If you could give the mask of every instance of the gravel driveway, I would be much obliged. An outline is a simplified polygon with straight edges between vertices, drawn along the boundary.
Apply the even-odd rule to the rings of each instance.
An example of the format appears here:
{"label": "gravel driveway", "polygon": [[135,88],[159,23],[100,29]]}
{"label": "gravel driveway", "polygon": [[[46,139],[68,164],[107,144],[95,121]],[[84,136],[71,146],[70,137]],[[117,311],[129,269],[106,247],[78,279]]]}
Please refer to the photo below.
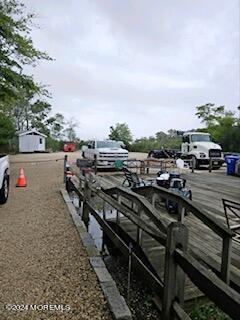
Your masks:
{"label": "gravel driveway", "polygon": [[[79,242],[79,238],[59,191],[62,186],[63,161],[50,161],[52,162],[15,163],[11,163],[11,184],[10,197],[8,203],[0,208],[0,319],[35,319],[39,320],[48,319],[112,319],[105,300],[98,284],[97,279],[89,264],[85,250]],[[10,157],[12,162],[54,159],[58,159],[63,154],[46,155],[37,155],[19,155]],[[15,184],[20,167],[24,168],[27,181],[27,188],[16,188]],[[6,303],[10,309],[16,307],[11,305],[34,305],[26,308],[38,308],[38,311],[6,311]],[[41,308],[60,308],[57,306],[62,304],[61,308],[70,309],[70,311],[42,311]]]}

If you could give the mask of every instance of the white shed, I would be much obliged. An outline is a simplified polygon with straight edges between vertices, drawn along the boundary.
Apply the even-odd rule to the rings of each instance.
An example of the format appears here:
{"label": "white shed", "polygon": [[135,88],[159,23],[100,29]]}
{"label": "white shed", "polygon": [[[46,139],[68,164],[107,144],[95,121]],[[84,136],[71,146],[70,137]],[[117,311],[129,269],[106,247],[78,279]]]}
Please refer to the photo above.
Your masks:
{"label": "white shed", "polygon": [[19,152],[44,152],[45,150],[45,140],[47,136],[41,133],[34,129],[33,129],[19,134]]}

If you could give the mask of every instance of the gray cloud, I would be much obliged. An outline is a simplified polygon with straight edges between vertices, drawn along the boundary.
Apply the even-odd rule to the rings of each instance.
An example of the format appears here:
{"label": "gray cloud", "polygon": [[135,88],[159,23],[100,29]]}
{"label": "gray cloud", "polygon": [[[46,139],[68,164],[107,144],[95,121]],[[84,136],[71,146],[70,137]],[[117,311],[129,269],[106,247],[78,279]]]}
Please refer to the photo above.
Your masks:
{"label": "gray cloud", "polygon": [[42,28],[33,30],[33,39],[36,46],[47,51],[55,58],[54,62],[42,62],[33,72],[37,80],[49,84],[53,95],[52,104],[54,112],[61,112],[65,115],[79,120],[78,134],[81,138],[96,137],[107,137],[109,126],[119,122],[127,122],[136,137],[151,135],[158,131],[173,128],[186,129],[200,126],[199,120],[194,116],[196,105],[208,102],[224,105],[231,110],[240,105],[239,90],[239,1],[234,0],[229,3],[223,0],[201,1],[149,1],[145,0],[117,1],[110,0],[80,1],[45,1],[37,2],[33,0],[24,1],[30,10],[38,14],[38,23]]}

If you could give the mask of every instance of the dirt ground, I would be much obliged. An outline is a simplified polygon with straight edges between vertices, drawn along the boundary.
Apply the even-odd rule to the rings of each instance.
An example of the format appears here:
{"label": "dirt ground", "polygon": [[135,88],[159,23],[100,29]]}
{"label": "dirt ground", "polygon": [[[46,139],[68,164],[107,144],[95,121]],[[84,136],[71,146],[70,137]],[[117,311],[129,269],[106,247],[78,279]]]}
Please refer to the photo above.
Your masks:
{"label": "dirt ground", "polygon": [[[13,163],[25,161],[37,161],[54,160],[63,159],[66,154],[70,160],[75,160],[78,158],[82,158],[82,153],[81,151],[77,151],[75,152],[71,152],[67,153],[63,152],[47,153],[24,154],[11,155],[9,160]],[[134,159],[142,160],[147,158],[147,153],[134,152],[130,152],[129,154],[129,158]]]}
{"label": "dirt ground", "polygon": [[[10,196],[7,204],[0,206],[0,320],[27,319],[35,319],[39,320],[48,319],[92,319],[112,319],[96,277],[90,266],[85,250],[79,242],[79,237],[60,194],[59,190],[63,185],[63,160],[54,161],[63,158],[64,153],[53,153],[51,154],[32,154],[11,156],[11,181]],[[20,168],[24,168],[27,181],[27,188],[16,188],[15,184]],[[71,159],[79,158],[79,152],[68,154]],[[66,310],[42,310],[42,308],[61,308]],[[39,310],[31,310],[13,311],[17,308],[24,309],[34,308]]]}

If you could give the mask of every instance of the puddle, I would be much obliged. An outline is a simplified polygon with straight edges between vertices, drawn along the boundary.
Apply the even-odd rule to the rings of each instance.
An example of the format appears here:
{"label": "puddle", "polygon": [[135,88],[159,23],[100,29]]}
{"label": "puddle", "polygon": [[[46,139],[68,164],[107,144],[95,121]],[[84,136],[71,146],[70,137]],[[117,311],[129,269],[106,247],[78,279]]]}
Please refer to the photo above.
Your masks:
{"label": "puddle", "polygon": [[[129,301],[127,301],[128,283],[128,277],[129,273],[128,264],[128,258],[121,255],[119,251],[114,251],[114,255],[109,254],[112,253],[111,249],[105,244],[103,248],[103,240],[104,235],[102,229],[91,213],[89,217],[90,218],[89,222],[88,231],[94,240],[96,246],[101,253],[104,253],[103,258],[107,268],[116,283],[121,295],[123,295],[131,311],[134,320],[159,319],[160,313],[152,301],[153,293],[142,282],[141,276],[136,274],[134,270],[131,270],[131,280]],[[103,218],[103,201],[98,198],[91,198],[91,204],[99,214]],[[117,210],[112,208],[110,205],[105,204],[105,214],[107,219],[116,219]],[[79,201],[77,196],[73,191],[70,195],[70,198],[81,217],[82,212],[82,208],[79,208]],[[124,215],[120,214],[120,218]]]}
{"label": "puddle", "polygon": [[[102,229],[94,217],[90,214],[89,217],[90,218],[88,227],[88,231],[94,240],[96,246],[99,251],[102,252],[103,250],[103,231]],[[92,198],[91,203],[94,207],[98,213],[101,218],[103,218],[103,202],[100,200],[102,199]],[[106,204],[105,207],[105,217],[108,219],[116,219],[117,211],[117,210],[110,208],[112,207]],[[77,211],[80,216],[82,215],[82,208],[79,208],[79,200],[77,195],[73,192],[70,195],[70,199],[71,199]],[[105,254],[109,254],[109,253],[106,247],[104,248]],[[122,217],[122,213],[118,216]]]}

